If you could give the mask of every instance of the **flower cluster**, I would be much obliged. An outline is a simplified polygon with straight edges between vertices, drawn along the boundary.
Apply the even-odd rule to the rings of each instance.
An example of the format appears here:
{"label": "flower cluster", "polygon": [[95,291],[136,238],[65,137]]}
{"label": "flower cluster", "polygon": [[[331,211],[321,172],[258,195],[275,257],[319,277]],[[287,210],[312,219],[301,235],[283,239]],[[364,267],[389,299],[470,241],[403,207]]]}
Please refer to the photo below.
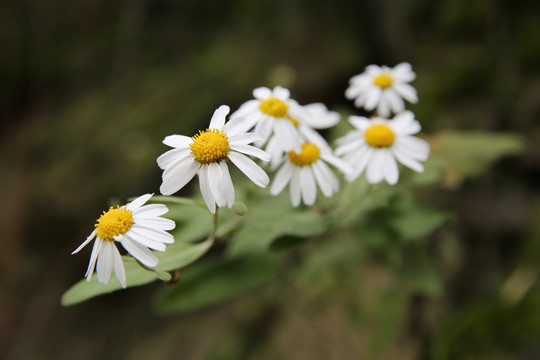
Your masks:
{"label": "flower cluster", "polygon": [[[353,181],[365,171],[369,184],[384,181],[390,184],[397,183],[399,174],[397,161],[416,171],[423,171],[422,161],[428,159],[429,147],[425,141],[414,136],[421,128],[413,113],[405,110],[405,101],[417,102],[416,90],[409,84],[416,77],[410,65],[404,62],[394,68],[369,65],[365,72],[352,78],[345,94],[347,98],[355,100],[355,105],[369,111],[377,110],[373,117],[350,116],[349,121],[354,128],[337,141],[337,147],[335,151],[316,130],[334,127],[340,120],[339,114],[329,110],[321,103],[301,105],[291,97],[288,89],[278,86],[272,89],[260,87],[253,90],[253,98],[242,105],[226,119],[230,111],[229,106],[223,105],[216,109],[207,128],[191,136],[171,135],[164,138],[163,143],[171,148],[156,159],[163,172],[160,193],[170,196],[182,189],[197,175],[202,197],[210,213],[215,215],[219,207],[232,207],[235,202],[235,190],[229,170],[229,163],[233,164],[256,185],[265,188],[271,181],[265,170],[251,158],[259,160],[275,174],[270,189],[272,196],[280,193],[288,186],[292,206],[314,205],[319,191],[328,198],[339,191],[340,181],[333,168],[343,175],[348,182]],[[127,283],[123,262],[116,244],[120,244],[128,253],[145,267],[152,268],[158,264],[158,259],[151,250],[165,251],[166,245],[174,242],[173,236],[167,232],[175,227],[174,221],[160,217],[168,211],[167,206],[158,204],[144,205],[153,196],[147,193],[124,206],[112,207],[98,219],[93,232],[73,253],[77,253],[94,239],[94,243],[86,276],[89,281],[96,268],[99,283],[108,283],[113,270],[123,288]]]}
{"label": "flower cluster", "polygon": [[[414,136],[422,129],[411,111],[405,111],[405,104],[403,99],[415,103],[417,99],[416,90],[408,83],[416,78],[409,63],[402,63],[393,68],[371,65],[366,68],[365,72],[351,78],[349,87],[346,91],[346,98],[355,99],[355,105],[369,111],[376,109],[376,114],[370,118],[358,116],[350,116],[349,121],[355,129],[351,131],[337,141],[338,146],[335,152],[353,167],[353,172],[347,175],[347,180],[352,181],[358,177],[365,171],[369,183],[375,184],[384,180],[392,185],[397,183],[399,176],[397,161],[418,172],[423,172],[421,161],[425,161],[430,153],[428,142]],[[390,118],[393,113],[394,117]]]}

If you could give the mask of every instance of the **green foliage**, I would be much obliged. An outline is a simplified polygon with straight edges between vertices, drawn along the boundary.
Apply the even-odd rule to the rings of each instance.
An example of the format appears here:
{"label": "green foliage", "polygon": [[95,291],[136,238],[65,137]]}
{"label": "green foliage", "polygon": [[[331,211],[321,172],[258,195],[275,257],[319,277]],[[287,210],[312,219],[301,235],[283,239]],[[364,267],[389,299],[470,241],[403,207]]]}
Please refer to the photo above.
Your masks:
{"label": "green foliage", "polygon": [[521,346],[526,346],[535,342],[540,335],[540,291],[536,289],[530,293],[517,305],[509,305],[495,300],[472,304],[450,316],[445,320],[435,338],[432,354],[432,359],[439,360],[471,358],[480,359],[491,359],[495,356],[510,352]]}
{"label": "green foliage", "polygon": [[445,181],[446,185],[454,187],[458,185],[465,179],[480,175],[486,171],[488,167],[501,157],[520,154],[525,150],[524,140],[520,136],[513,134],[493,134],[476,132],[454,131],[445,131],[438,134],[432,141],[433,147],[433,151],[440,155],[444,160],[446,169]]}
{"label": "green foliage", "polygon": [[212,305],[231,298],[238,294],[254,288],[268,281],[275,276],[279,265],[279,257],[267,256],[251,256],[232,259],[222,259],[204,262],[187,270],[181,276],[180,285],[167,288],[160,292],[155,301],[155,308],[157,312],[163,314],[193,311],[205,306]]}
{"label": "green foliage", "polygon": [[263,252],[268,250],[273,241],[284,236],[288,236],[308,238],[316,236],[323,233],[329,227],[329,219],[321,214],[309,209],[303,208],[293,208],[290,204],[286,193],[282,193],[280,196],[274,197],[267,195],[259,197],[256,203],[250,205],[250,212],[245,216],[244,225],[234,236],[230,241],[230,245],[228,251],[229,256],[236,256],[250,253],[254,254]]}
{"label": "green foliage", "polygon": [[[320,288],[331,287],[332,282],[343,280],[343,271],[331,272],[328,268],[349,269],[362,260],[361,253],[386,262],[412,290],[425,295],[436,296],[441,292],[440,278],[426,251],[425,240],[449,219],[449,215],[420,204],[413,193],[407,190],[407,180],[418,186],[441,182],[445,184],[480,174],[499,157],[520,152],[523,148],[523,141],[517,136],[446,132],[433,137],[434,149],[425,174],[415,175],[404,171],[403,180],[398,186],[370,185],[362,178],[346,186],[336,198],[321,200],[321,207],[291,207],[287,192],[275,197],[269,195],[266,190],[248,190],[242,187],[250,183],[240,181],[237,191],[239,197],[249,202],[249,210],[245,203],[237,202],[230,211],[220,211],[217,235],[227,239],[226,260],[216,262],[215,268],[210,264],[182,281],[177,290],[168,290],[159,297],[157,308],[164,312],[191,309],[227,298],[265,279],[268,265],[262,260],[269,251],[284,251],[293,246],[301,246],[316,238],[321,238],[320,249],[308,253],[305,269],[298,273],[306,284],[318,282]],[[142,285],[159,279],[165,281],[171,279],[168,272],[180,269],[192,263],[208,251],[213,243],[212,239],[196,243],[209,236],[212,226],[212,218],[202,201],[186,198],[155,196],[151,201],[166,203],[170,210],[167,216],[176,221],[177,227],[172,232],[176,240],[164,253],[156,253],[160,264],[154,269],[146,269],[125,257],[128,287]],[[95,278],[91,282],[82,281],[73,286],[62,298],[62,305],[72,305],[95,296],[121,289],[119,282],[114,278],[106,285],[99,284]],[[213,293],[196,286],[194,279],[203,278],[215,279],[221,287]],[[251,282],[233,281],[237,270],[248,268],[250,273],[261,275]],[[245,260],[251,256],[259,260],[254,262]],[[223,270],[231,265],[230,273]],[[226,289],[229,280],[231,289]],[[324,279],[315,281],[309,279]]]}

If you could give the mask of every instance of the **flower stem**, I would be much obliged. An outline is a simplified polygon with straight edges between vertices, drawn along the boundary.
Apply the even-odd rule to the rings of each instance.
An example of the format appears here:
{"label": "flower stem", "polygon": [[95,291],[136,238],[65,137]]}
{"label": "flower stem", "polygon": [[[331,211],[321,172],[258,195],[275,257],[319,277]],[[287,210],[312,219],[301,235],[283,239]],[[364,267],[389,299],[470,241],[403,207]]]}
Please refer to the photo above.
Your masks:
{"label": "flower stem", "polygon": [[217,236],[218,220],[218,212],[219,208],[217,206],[214,214],[213,215],[213,225],[212,230],[210,236],[213,240],[215,240]]}

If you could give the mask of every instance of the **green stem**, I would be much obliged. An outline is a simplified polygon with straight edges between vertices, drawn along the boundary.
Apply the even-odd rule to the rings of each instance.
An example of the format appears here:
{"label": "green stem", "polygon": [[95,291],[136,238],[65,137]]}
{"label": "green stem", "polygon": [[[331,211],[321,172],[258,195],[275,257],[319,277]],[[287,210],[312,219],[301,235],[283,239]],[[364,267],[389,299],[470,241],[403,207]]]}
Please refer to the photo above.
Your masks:
{"label": "green stem", "polygon": [[219,208],[217,207],[216,206],[216,210],[213,216],[213,227],[210,236],[213,240],[215,240],[217,236],[218,222],[218,212]]}

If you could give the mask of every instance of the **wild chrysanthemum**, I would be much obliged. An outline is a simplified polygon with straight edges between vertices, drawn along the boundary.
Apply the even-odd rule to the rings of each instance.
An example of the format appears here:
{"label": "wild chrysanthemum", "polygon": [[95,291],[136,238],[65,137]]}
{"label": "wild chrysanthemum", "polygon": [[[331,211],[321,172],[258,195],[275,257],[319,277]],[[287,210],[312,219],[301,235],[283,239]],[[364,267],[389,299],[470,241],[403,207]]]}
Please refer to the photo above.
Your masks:
{"label": "wild chrysanthemum", "polygon": [[88,237],[72,254],[77,253],[91,241],[95,239],[88,268],[85,276],[89,282],[97,265],[97,278],[100,283],[108,283],[113,269],[122,287],[126,288],[126,277],[122,259],[115,243],[120,243],[132,256],[147,267],[155,267],[158,263],[158,259],[149,249],[164,251],[167,244],[174,242],[174,237],[165,231],[174,229],[175,225],[174,221],[160,217],[169,211],[165,205],[158,204],[144,205],[153,195],[147,194],[141,196],[124,206],[111,207],[108,211],[103,213],[95,225],[95,229]]}
{"label": "wild chrysanthemum", "polygon": [[321,148],[314,144],[310,143],[303,143],[300,152],[291,151],[287,153],[284,163],[277,172],[270,189],[271,195],[277,195],[289,184],[291,202],[294,207],[298,206],[302,200],[307,205],[311,205],[315,203],[317,192],[317,185],[325,197],[330,197],[339,190],[339,181],[327,164],[328,163],[336,167],[341,171],[346,173],[350,171],[349,166],[340,159],[335,156],[325,148]]}
{"label": "wild chrysanthemum", "polygon": [[414,114],[408,110],[397,115],[391,120],[376,117],[371,119],[357,116],[351,116],[348,121],[357,129],[349,131],[344,137],[337,140],[338,146],[335,153],[343,158],[353,168],[353,172],[346,176],[347,181],[353,181],[367,169],[367,179],[369,183],[377,183],[385,180],[390,184],[396,184],[399,177],[398,166],[396,160],[408,167],[418,172],[422,172],[424,168],[420,161],[427,160],[429,153],[429,144],[422,139],[412,136],[421,130],[421,126],[414,118]]}
{"label": "wild chrysanthemum", "polygon": [[214,113],[210,122],[209,128],[191,137],[176,135],[167,136],[162,143],[174,148],[161,155],[157,160],[158,165],[164,170],[162,177],[163,181],[160,188],[161,193],[165,195],[171,195],[185,186],[194,176],[198,174],[201,192],[207,206],[211,213],[215,213],[216,204],[220,207],[227,206],[232,208],[235,198],[235,190],[229,172],[227,162],[230,161],[238,167],[247,177],[260,187],[266,187],[269,182],[268,175],[252,160],[245,155],[253,156],[268,162],[270,158],[266,152],[255,147],[248,145],[259,138],[256,134],[247,133],[242,118],[238,118],[225,123],[226,116],[229,112],[229,106],[222,105]]}
{"label": "wild chrysanthemum", "polygon": [[[301,143],[308,142],[315,144],[319,147],[325,148],[328,152],[332,152],[325,139],[314,129],[326,129],[336,125],[340,121],[340,116],[337,112],[329,111],[325,105],[321,103],[314,103],[297,107],[296,113],[296,117],[288,117],[298,131],[298,136]],[[290,150],[284,149],[282,143],[277,135],[273,134],[268,141],[265,151],[269,153],[271,157],[270,164],[270,168],[275,169],[278,165],[284,154]],[[297,145],[296,150],[301,150]]]}
{"label": "wild chrysanthemum", "polygon": [[298,132],[295,126],[295,119],[298,113],[302,111],[301,107],[294,100],[290,99],[290,94],[289,90],[280,86],[276,86],[273,90],[265,87],[260,87],[253,90],[254,100],[250,100],[241,105],[241,107],[231,115],[231,119],[243,118],[242,126],[248,130],[254,127],[253,132],[260,136],[261,139],[254,144],[257,146],[261,146],[265,144],[273,133],[279,143],[279,147],[287,150],[298,149],[301,143]]}
{"label": "wild chrysanthemum", "polygon": [[351,78],[350,85],[347,89],[345,94],[348,99],[355,100],[355,105],[368,111],[373,111],[376,107],[378,116],[389,117],[392,113],[396,114],[406,108],[403,99],[415,104],[418,100],[416,90],[408,83],[414,80],[416,76],[412,69],[410,64],[403,62],[392,68],[385,66],[369,65],[364,72]]}

